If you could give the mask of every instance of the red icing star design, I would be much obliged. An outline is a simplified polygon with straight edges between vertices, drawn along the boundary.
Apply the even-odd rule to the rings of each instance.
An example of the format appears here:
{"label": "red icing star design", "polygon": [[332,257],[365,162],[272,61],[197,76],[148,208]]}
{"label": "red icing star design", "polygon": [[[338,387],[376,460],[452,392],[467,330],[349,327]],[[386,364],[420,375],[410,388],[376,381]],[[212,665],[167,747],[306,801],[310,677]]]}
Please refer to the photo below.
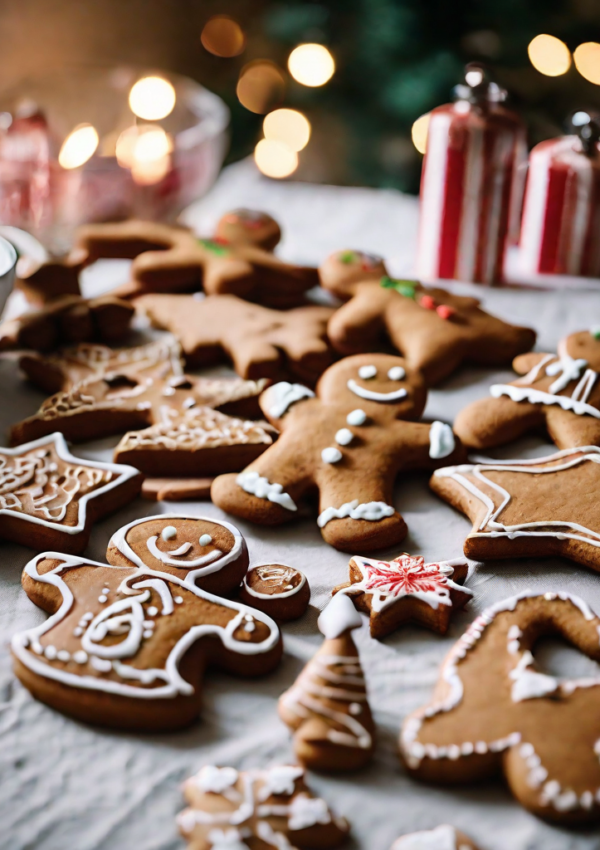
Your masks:
{"label": "red icing star design", "polygon": [[377,589],[392,596],[406,595],[418,592],[435,592],[448,585],[448,577],[442,570],[442,565],[438,563],[424,564],[424,556],[411,556],[407,554],[402,554],[390,562],[380,561],[376,563],[366,563],[364,566],[367,576],[363,586],[365,590]]}

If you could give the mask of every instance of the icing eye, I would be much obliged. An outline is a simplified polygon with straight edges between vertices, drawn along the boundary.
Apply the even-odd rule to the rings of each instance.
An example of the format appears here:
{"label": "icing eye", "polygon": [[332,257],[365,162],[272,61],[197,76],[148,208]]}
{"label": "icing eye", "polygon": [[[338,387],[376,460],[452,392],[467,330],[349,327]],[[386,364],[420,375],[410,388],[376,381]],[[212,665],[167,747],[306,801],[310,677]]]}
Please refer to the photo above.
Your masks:
{"label": "icing eye", "polygon": [[212,541],[212,537],[208,534],[202,534],[199,539],[199,543],[201,546],[205,546],[209,545]]}
{"label": "icing eye", "polygon": [[388,371],[387,375],[390,380],[397,381],[404,380],[406,373],[404,368],[400,366],[394,366]]}
{"label": "icing eye", "polygon": [[367,380],[375,378],[377,374],[377,368],[373,365],[366,365],[359,368],[358,373],[359,377],[364,380]]}
{"label": "icing eye", "polygon": [[169,540],[175,537],[177,533],[177,529],[173,526],[166,526],[163,530],[161,534],[162,539],[165,541]]}

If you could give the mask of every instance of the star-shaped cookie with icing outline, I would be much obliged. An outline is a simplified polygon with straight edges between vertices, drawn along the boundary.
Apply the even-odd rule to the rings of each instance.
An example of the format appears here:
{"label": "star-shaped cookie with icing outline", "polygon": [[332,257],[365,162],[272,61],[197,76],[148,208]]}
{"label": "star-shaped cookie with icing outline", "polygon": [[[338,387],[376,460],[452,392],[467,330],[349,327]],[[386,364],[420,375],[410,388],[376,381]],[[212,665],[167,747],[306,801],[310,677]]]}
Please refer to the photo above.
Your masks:
{"label": "star-shaped cookie with icing outline", "polygon": [[369,615],[371,636],[380,640],[404,624],[410,622],[427,627],[441,634],[446,634],[453,611],[460,609],[468,602],[472,594],[470,590],[461,586],[467,575],[468,567],[465,558],[426,564],[423,557],[403,553],[390,561],[354,556],[349,563],[350,582],[334,588],[333,594],[343,593],[349,596],[357,609]]}

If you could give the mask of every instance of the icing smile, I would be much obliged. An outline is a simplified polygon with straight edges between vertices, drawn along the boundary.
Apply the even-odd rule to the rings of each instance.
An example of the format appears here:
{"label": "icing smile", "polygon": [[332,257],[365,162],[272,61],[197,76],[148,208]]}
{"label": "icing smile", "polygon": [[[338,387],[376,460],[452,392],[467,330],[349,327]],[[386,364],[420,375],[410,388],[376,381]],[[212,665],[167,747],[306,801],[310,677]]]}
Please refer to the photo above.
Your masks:
{"label": "icing smile", "polygon": [[224,555],[221,550],[215,549],[205,555],[195,559],[186,561],[176,560],[186,555],[192,547],[192,543],[186,542],[176,549],[166,552],[159,550],[156,544],[158,537],[153,536],[148,539],[147,544],[148,549],[153,556],[165,564],[177,567],[191,568],[200,567],[210,563]]}
{"label": "icing smile", "polygon": [[360,398],[377,402],[392,402],[401,400],[407,396],[407,391],[403,388],[386,393],[381,393],[367,389],[360,385],[353,379],[349,379],[347,383],[348,389]]}

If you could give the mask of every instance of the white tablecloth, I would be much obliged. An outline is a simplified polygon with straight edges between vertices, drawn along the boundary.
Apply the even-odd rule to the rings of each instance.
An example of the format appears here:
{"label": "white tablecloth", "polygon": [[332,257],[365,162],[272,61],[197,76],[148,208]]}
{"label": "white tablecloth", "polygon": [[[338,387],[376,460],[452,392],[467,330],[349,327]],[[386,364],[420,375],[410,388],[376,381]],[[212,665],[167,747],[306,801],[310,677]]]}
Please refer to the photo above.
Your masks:
{"label": "white tablecloth", "polygon": [[[13,677],[7,645],[11,635],[44,619],[20,588],[20,573],[32,551],[12,544],[0,543],[0,850],[175,850],[184,846],[175,831],[174,816],[183,804],[179,783],[206,762],[250,768],[293,759],[289,731],[277,718],[276,700],[321,643],[315,621],[333,586],[346,578],[348,557],[325,546],[314,522],[305,522],[268,530],[241,523],[253,562],[286,562],[307,572],[313,591],[311,607],[302,621],[284,626],[285,656],[279,669],[268,677],[251,682],[212,673],[207,676],[204,709],[198,723],[184,733],[150,736],[104,731],[72,721],[36,702]],[[565,560],[521,561],[474,565],[469,581],[475,599],[454,621],[446,639],[417,628],[405,628],[380,643],[369,638],[366,622],[357,637],[378,729],[378,752],[367,770],[340,777],[310,776],[310,781],[352,824],[354,850],[386,850],[398,834],[450,822],[473,836],[483,850],[587,850],[600,847],[600,831],[572,832],[548,826],[519,807],[501,783],[462,788],[437,788],[418,784],[404,773],[395,751],[402,717],[428,700],[442,658],[467,624],[487,606],[522,589],[565,590],[580,595],[600,611],[600,577]],[[185,219],[206,234],[223,211],[239,205],[267,209],[283,223],[286,234],[280,252],[287,258],[317,263],[330,251],[351,246],[386,255],[395,274],[410,273],[416,233],[417,201],[394,192],[268,182],[246,162],[227,169],[210,195],[187,212]],[[480,293],[487,307],[507,320],[532,324],[539,333],[539,350],[553,350],[560,336],[600,321],[600,295],[581,292],[502,291],[463,286],[460,290]],[[401,477],[395,499],[411,530],[403,548],[431,559],[456,557],[470,524],[429,492],[425,474]],[[510,380],[512,372],[467,368],[430,394],[425,417],[451,420],[466,403],[485,394],[491,382]],[[140,500],[94,527],[88,554],[101,561],[112,531],[136,517],[175,510],[221,518],[221,512],[209,503],[155,504]],[[13,362],[0,360],[0,427],[3,432],[14,421],[33,412],[44,396],[21,381]],[[546,668],[571,674],[596,667],[568,649],[541,652]],[[88,270],[85,288],[95,292],[126,276],[126,263],[105,263]],[[88,458],[109,459],[116,438],[76,447],[75,452]],[[533,437],[497,454],[545,454],[549,447]]]}

